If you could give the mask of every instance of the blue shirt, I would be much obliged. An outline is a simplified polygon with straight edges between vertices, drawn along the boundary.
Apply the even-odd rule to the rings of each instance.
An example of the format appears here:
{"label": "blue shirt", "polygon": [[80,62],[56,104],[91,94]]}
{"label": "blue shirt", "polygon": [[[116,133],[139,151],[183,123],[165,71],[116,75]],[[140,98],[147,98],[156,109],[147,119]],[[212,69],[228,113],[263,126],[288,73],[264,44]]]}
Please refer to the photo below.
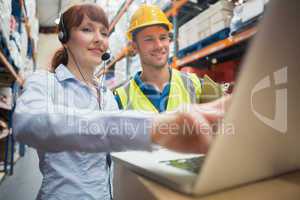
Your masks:
{"label": "blue shirt", "polygon": [[103,110],[99,111],[98,99],[94,92],[85,84],[77,79],[63,64],[57,67],[54,73],[44,71],[35,73],[26,79],[21,96],[17,100],[16,108],[13,117],[13,128],[15,137],[19,141],[37,149],[39,158],[39,167],[43,177],[42,184],[37,199],[57,200],[60,199],[100,200],[110,199],[108,183],[108,169],[106,165],[106,152],[115,151],[121,151],[129,149],[136,150],[151,150],[151,141],[148,133],[151,122],[152,114],[147,115],[139,113],[135,111],[119,112],[113,94],[108,90],[101,95],[104,99]]}
{"label": "blue shirt", "polygon": [[[159,91],[154,88],[153,85],[149,84],[143,82],[140,77],[141,73],[141,71],[136,73],[133,79],[139,87],[140,89],[144,94],[147,97],[157,110],[158,112],[162,112],[166,111],[167,107],[168,100],[170,89],[170,81],[165,85],[161,93],[160,91]],[[122,109],[120,97],[117,94],[115,97],[120,109]],[[172,71],[169,67],[170,77],[171,78],[172,76]]]}

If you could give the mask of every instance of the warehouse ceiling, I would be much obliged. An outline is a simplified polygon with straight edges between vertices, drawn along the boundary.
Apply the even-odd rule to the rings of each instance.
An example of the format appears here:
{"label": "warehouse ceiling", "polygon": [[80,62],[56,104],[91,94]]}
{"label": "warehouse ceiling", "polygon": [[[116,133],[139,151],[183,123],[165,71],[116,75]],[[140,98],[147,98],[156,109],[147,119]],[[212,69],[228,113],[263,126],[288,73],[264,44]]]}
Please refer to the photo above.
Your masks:
{"label": "warehouse ceiling", "polygon": [[[39,24],[41,28],[48,27],[56,27],[55,21],[59,16],[60,13],[64,11],[71,6],[78,3],[91,3],[95,2],[101,5],[103,8],[109,4],[110,8],[106,10],[109,17],[110,17],[116,13],[120,6],[126,0],[37,0],[37,12],[39,20]],[[200,10],[204,10],[207,4],[213,4],[219,0],[189,0],[186,6],[181,11],[186,14],[184,15],[187,19],[181,19],[182,17],[179,13],[180,25],[189,19],[195,15],[194,13],[198,14]],[[134,7],[135,3],[137,5],[141,3],[147,2],[151,2],[157,4],[162,4],[159,2],[169,2],[172,0],[135,0],[131,7]],[[232,1],[246,1],[244,0],[229,0]]]}
{"label": "warehouse ceiling", "polygon": [[[82,3],[95,3],[99,4],[102,8],[105,8],[105,10],[108,16],[109,20],[113,20],[112,19],[126,0],[38,0],[37,3],[37,13],[40,27],[43,28],[55,27],[56,26],[55,21],[59,16],[60,14],[66,10],[71,6],[75,4]],[[138,4],[141,2],[145,2],[145,0],[135,0],[134,2]],[[134,7],[133,5],[130,7]]]}
{"label": "warehouse ceiling", "polygon": [[38,0],[37,3],[37,12],[39,20],[39,23],[40,27],[53,27],[57,24],[55,24],[55,19],[57,19],[60,13],[65,10],[72,5],[77,3],[81,3],[86,2],[86,3],[91,2],[95,2],[95,0]]}

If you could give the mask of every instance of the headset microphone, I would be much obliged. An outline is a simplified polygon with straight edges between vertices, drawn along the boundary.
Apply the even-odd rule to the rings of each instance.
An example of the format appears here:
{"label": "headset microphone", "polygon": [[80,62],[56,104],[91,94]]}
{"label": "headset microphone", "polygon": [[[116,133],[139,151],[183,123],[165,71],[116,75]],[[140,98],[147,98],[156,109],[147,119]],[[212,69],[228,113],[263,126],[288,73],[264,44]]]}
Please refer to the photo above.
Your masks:
{"label": "headset microphone", "polygon": [[102,61],[106,61],[110,59],[111,55],[110,57],[110,53],[106,52],[101,56]]}
{"label": "headset microphone", "polygon": [[104,61],[103,69],[104,73],[102,75],[100,83],[100,89],[102,96],[102,98],[100,98],[100,104],[101,106],[99,107],[103,108],[104,104],[104,100],[103,95],[106,91],[106,89],[104,85],[105,75],[106,65],[108,60],[109,60],[111,56],[110,57],[110,53],[106,52],[101,56],[102,61]]}

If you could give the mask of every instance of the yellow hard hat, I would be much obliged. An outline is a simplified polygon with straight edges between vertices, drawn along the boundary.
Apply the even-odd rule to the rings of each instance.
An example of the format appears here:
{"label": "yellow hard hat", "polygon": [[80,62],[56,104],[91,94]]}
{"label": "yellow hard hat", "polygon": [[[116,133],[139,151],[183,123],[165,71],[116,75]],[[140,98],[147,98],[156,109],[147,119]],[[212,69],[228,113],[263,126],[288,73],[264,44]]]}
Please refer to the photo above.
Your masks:
{"label": "yellow hard hat", "polygon": [[147,26],[152,25],[162,24],[167,26],[170,32],[171,29],[172,31],[173,26],[170,22],[167,17],[164,13],[158,6],[146,4],[142,4],[135,12],[131,18],[129,29],[128,28],[127,34],[128,40],[132,40],[132,32],[137,29],[143,27]]}

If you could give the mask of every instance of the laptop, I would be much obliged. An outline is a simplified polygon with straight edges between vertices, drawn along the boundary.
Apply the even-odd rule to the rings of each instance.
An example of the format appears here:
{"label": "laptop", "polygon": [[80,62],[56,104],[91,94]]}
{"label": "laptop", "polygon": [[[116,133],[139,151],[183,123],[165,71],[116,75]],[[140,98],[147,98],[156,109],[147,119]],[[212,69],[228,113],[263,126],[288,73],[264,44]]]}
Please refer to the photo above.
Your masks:
{"label": "laptop", "polygon": [[[231,105],[224,119],[225,128],[220,127],[207,155],[181,154],[163,149],[151,152],[134,151],[130,152],[122,152],[113,154],[113,161],[126,166],[133,171],[158,182],[177,191],[193,195],[204,195],[230,188],[265,179],[300,169],[300,125],[299,120],[300,108],[299,104],[300,100],[300,63],[299,59],[300,53],[300,31],[299,26],[300,10],[300,2],[295,0],[288,3],[281,0],[272,0],[269,4],[264,18],[260,24],[258,33],[253,40],[244,62],[238,78]],[[198,167],[185,166],[188,160],[195,159]]]}

